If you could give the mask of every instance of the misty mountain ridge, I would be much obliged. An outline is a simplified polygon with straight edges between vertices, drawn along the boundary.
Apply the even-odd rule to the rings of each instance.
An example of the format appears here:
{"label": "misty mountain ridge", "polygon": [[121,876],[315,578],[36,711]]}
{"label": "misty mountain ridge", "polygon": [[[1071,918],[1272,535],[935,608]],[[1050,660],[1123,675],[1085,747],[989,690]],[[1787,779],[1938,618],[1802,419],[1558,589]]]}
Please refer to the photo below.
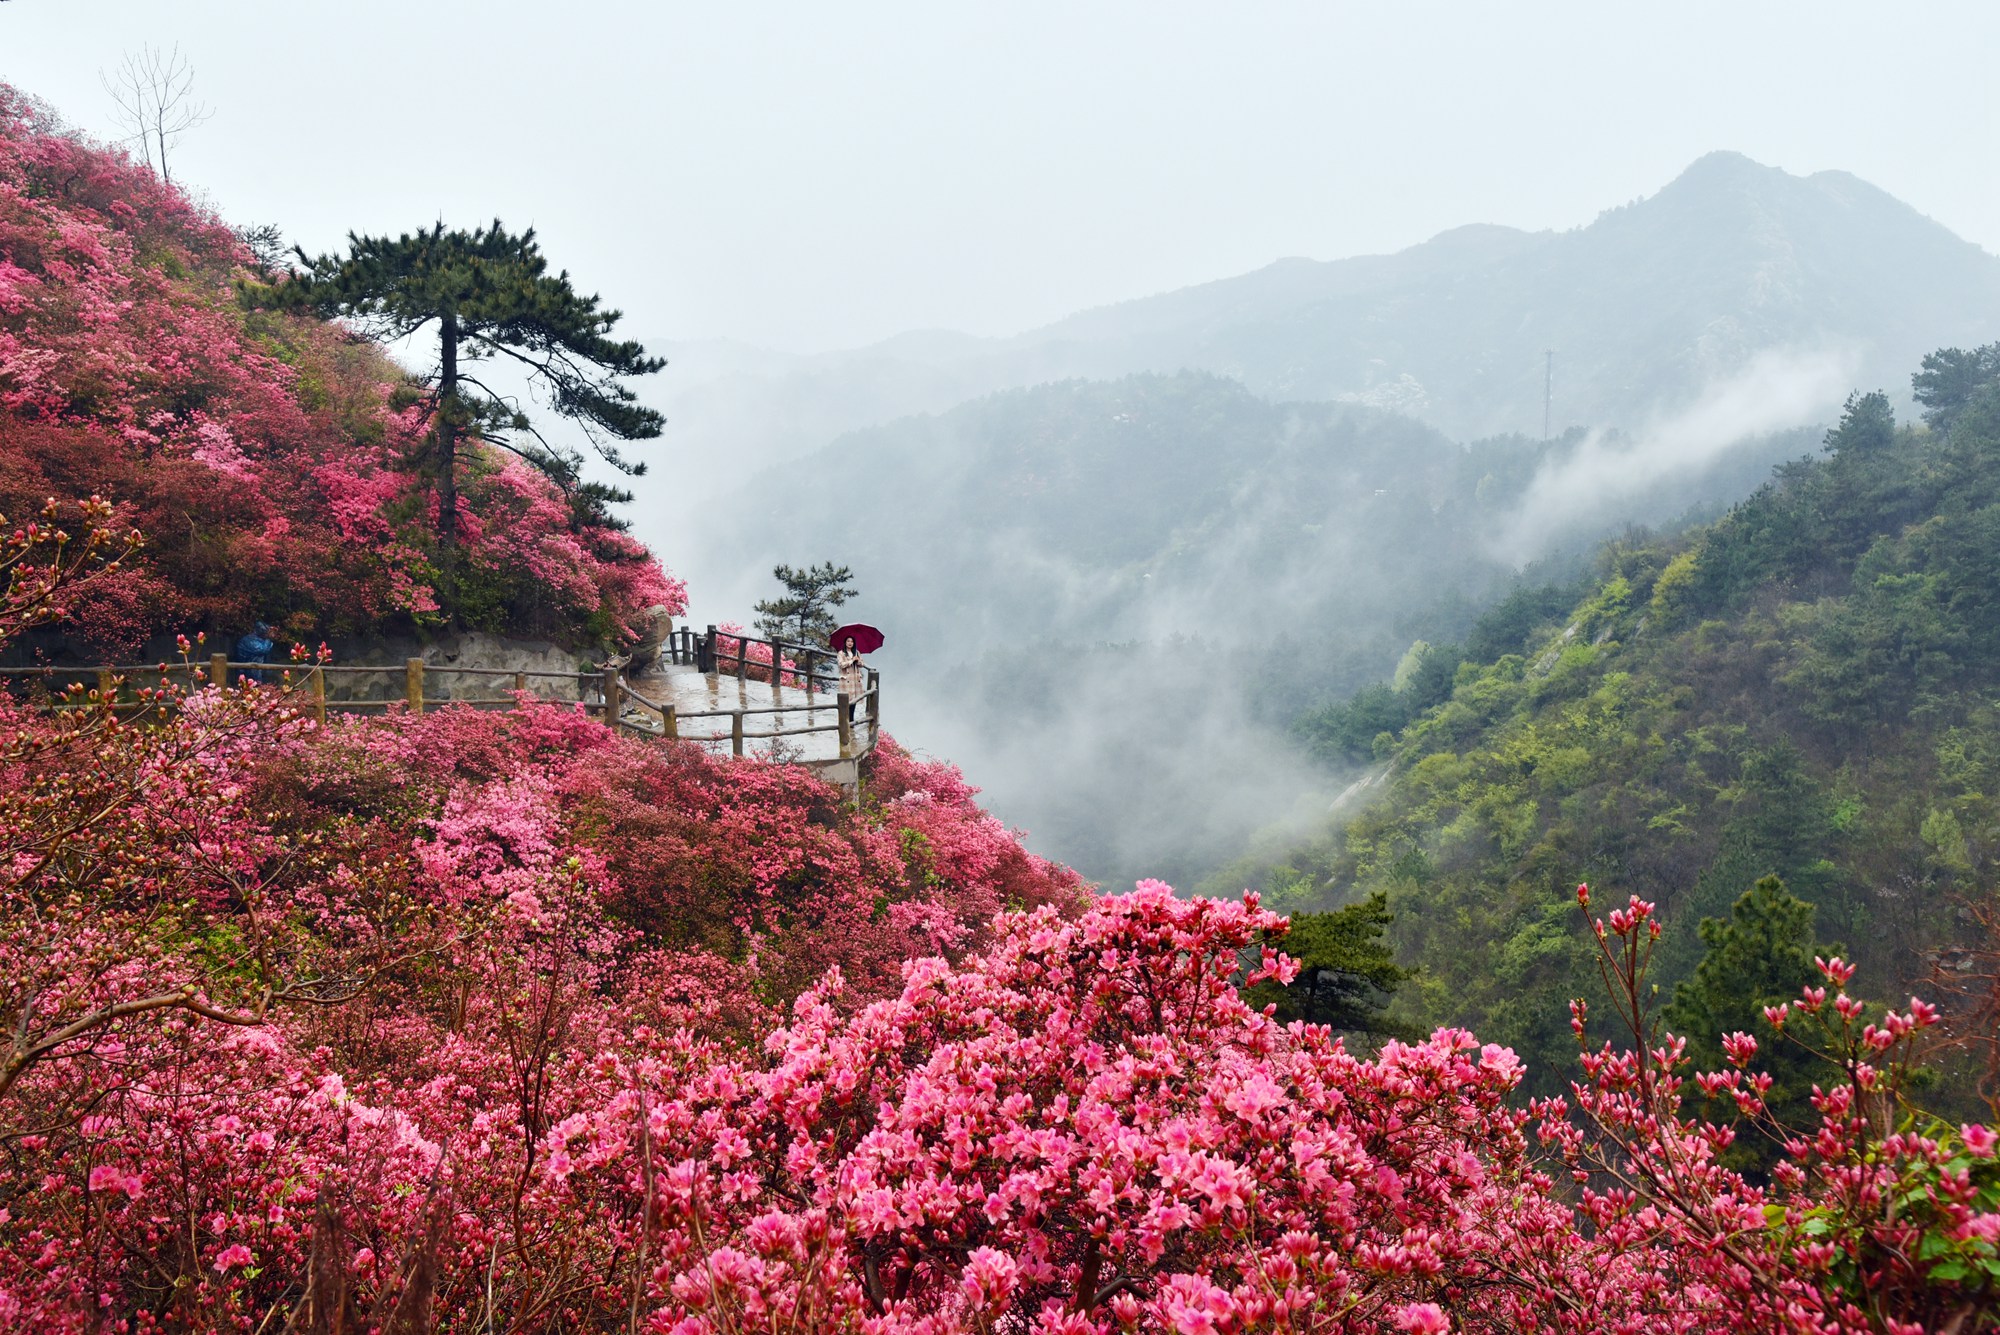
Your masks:
{"label": "misty mountain ridge", "polygon": [[[1009,340],[909,334],[873,348],[804,360],[769,378],[744,370],[709,383],[714,423],[733,425],[712,464],[760,476],[683,514],[671,539],[709,616],[737,615],[770,590],[773,563],[833,559],[852,566],[864,597],[854,614],[884,626],[895,649],[898,736],[966,763],[1001,814],[1037,834],[1037,847],[1114,884],[1136,870],[1198,879],[1210,855],[1284,814],[1329,775],[1288,754],[1287,719],[1387,673],[1415,639],[1450,641],[1533,560],[1572,561],[1627,523],[1674,525],[1748,495],[1779,461],[1809,453],[1852,389],[1901,389],[1924,351],[2000,337],[2000,262],[1871,186],[1840,172],[1798,178],[1729,153],[1706,156],[1662,191],[1565,233],[1464,226],[1394,255],[1276,263],[1247,275],[1083,313]],[[1557,348],[1555,439],[1541,439],[1544,349]]]}
{"label": "misty mountain ridge", "polygon": [[1546,350],[1555,350],[1553,425],[1632,426],[1692,404],[1710,384],[1775,349],[1839,357],[1853,386],[1887,389],[1900,400],[1908,368],[1927,350],[2000,338],[2000,260],[1859,178],[1836,170],[1799,177],[1728,151],[1705,155],[1655,195],[1608,210],[1574,230],[1530,232],[1489,223],[1456,227],[1400,252],[1327,261],[1285,258],[1250,273],[1085,311],[1007,339],[918,330],[851,351],[802,357],[736,346],[726,358],[705,355],[702,345],[666,345],[681,374],[667,406],[701,492],[737,478],[709,448],[782,462],[848,431],[946,407],[995,390],[1056,380],[1197,369],[1227,376],[1274,400],[1349,400],[1409,413],[1461,440],[1512,432],[1541,435]]}
{"label": "misty mountain ridge", "polygon": [[[792,467],[777,468],[691,516],[683,547],[701,560],[699,621],[771,596],[771,564],[831,558],[851,567],[862,597],[850,610],[888,633],[898,739],[959,760],[987,791],[992,807],[1090,876],[1117,885],[1145,873],[1191,883],[1330,779],[1287,741],[1289,718],[1387,672],[1415,638],[1450,641],[1516,579],[1516,559],[1494,540],[1534,513],[1546,480],[1580,474],[1591,488],[1599,465],[1648,446],[1574,431],[1552,442],[1510,435],[1463,446],[1413,418],[1351,402],[1271,402],[1225,376],[1189,371],[1036,385],[848,434]],[[1767,435],[1689,471],[1656,474],[1644,494],[1560,527],[1574,554],[1624,518],[1674,520],[1696,505],[1750,492],[1777,461],[1806,452],[1817,433]]]}

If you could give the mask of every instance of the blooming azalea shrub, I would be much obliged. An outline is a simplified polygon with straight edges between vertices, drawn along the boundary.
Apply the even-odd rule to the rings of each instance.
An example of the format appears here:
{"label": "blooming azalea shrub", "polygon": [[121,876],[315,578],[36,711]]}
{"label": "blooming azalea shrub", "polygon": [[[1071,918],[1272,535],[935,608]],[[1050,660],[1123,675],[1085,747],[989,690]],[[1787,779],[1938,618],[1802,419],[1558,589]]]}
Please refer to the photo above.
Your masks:
{"label": "blooming azalea shrub", "polygon": [[[311,723],[288,682],[220,690],[189,663],[158,680],[0,700],[0,1317],[0,1329],[69,1332],[743,1331],[950,1335],[962,1332],[1888,1332],[1996,1330],[2000,1179],[1992,1129],[1927,1120],[1910,1102],[1935,1010],[1864,1006],[1839,959],[1759,1036],[1727,1035],[1725,1069],[1697,1072],[1647,1014],[1652,908],[1635,899],[1596,924],[1621,1039],[1587,1045],[1572,1099],[1520,1106],[1517,1057],[1457,1029],[1367,1052],[1245,1002],[1246,988],[1291,980],[1284,921],[1256,904],[1179,898],[1158,882],[1095,901],[979,810],[962,775],[883,741],[857,807],[801,770],[629,737],[554,705]],[[100,500],[0,533],[0,639],[67,610],[123,572],[136,540]],[[1782,1126],[1764,1103],[1763,1043],[1806,1042],[1827,1061],[1812,1127]],[[1784,1155],[1768,1181],[1749,1181],[1721,1156],[1743,1134],[1771,1135]]]}
{"label": "blooming azalea shrub", "polygon": [[908,872],[908,898],[919,904],[929,903],[940,889],[951,886],[976,886],[985,899],[961,912],[981,920],[1000,909],[1032,909],[1049,900],[1050,864],[1027,852],[1016,835],[974,802],[979,790],[967,783],[957,767],[945,761],[919,759],[885,735],[874,752],[868,776],[868,793],[879,811],[891,814]]}
{"label": "blooming azalea shrub", "polygon": [[[802,999],[759,1060],[716,1063],[690,1088],[684,1071],[646,1066],[602,1114],[557,1125],[547,1175],[589,1209],[658,1224],[630,1244],[650,1258],[654,1329],[940,1331],[1540,1330],[1906,1332],[2000,1327],[2000,1137],[1983,1125],[1941,1126],[1905,1101],[1933,1007],[1880,1011],[1845,994],[1852,966],[1823,960],[1825,981],[1766,1017],[1780,1039],[1804,1042],[1828,1061],[1829,1083],[1815,1092],[1818,1127],[1784,1127],[1770,1118],[1752,1036],[1726,1037],[1727,1070],[1688,1072],[1679,1040],[1650,1028],[1644,974],[1658,926],[1638,899],[1595,923],[1616,1008],[1634,1045],[1587,1047],[1574,1100],[1532,1110],[1547,1161],[1531,1151],[1507,1094],[1521,1074],[1515,1057],[1452,1030],[1363,1059],[1319,1028],[1280,1025],[1241,1002],[1239,987],[1292,971],[1281,955],[1244,956],[1283,923],[1246,905],[1180,901],[1152,882],[1066,923],[1046,911],[1010,917],[997,944],[960,967],[912,962],[901,995],[842,1013],[837,976]],[[1776,1137],[1788,1158],[1765,1185],[1723,1167],[1719,1154],[1746,1129]]]}
{"label": "blooming azalea shrub", "polygon": [[[24,695],[0,701],[0,991],[10,1036],[0,1073],[0,1329],[253,1329],[278,1309],[315,1313],[303,1329],[408,1328],[497,1299],[522,1329],[596,1310],[603,1293],[569,1289],[616,1241],[532,1200],[553,1127],[615,1097],[617,1071],[670,1047],[686,1061],[751,1045],[829,963],[846,968],[858,999],[895,986],[903,957],[976,944],[1003,895],[1075,909],[1082,889],[1073,874],[1018,852],[914,869],[902,859],[906,814],[942,836],[948,821],[907,801],[850,808],[807,772],[622,737],[574,710],[528,701],[508,714],[456,709],[313,726],[289,684],[219,690],[189,661],[158,678]],[[50,512],[0,544],[0,638],[51,618],[120,574],[135,542],[107,503]],[[931,788],[975,828],[965,844],[1012,838],[973,808],[947,768],[931,767],[896,783],[898,798]]]}
{"label": "blooming azalea shrub", "polygon": [[140,533],[118,526],[113,506],[96,496],[68,508],[51,499],[32,513],[16,512],[12,523],[5,512],[0,512],[0,607],[0,646],[37,624],[68,615],[69,607],[121,573],[126,561],[144,544]]}
{"label": "blooming azalea shrub", "polygon": [[[1524,1114],[1508,1106],[1519,1063],[1457,1031],[1361,1058],[1323,1030],[1281,1026],[1240,999],[1240,953],[1283,922],[1254,904],[1181,899],[1150,881],[1069,921],[1046,909],[1006,915],[994,946],[956,969],[937,958],[907,964],[901,993],[848,1013],[837,974],[803,998],[758,1058],[715,1062],[694,1079],[656,1062],[621,1073],[632,1084],[599,1110],[554,1129],[565,1159],[547,1170],[551,1207],[653,1222],[645,1306],[660,1331],[1025,1331],[1444,1330],[1447,1306],[1477,1325],[1559,1320],[1535,1289],[1609,1290],[1625,1266],[1596,1278],[1528,1152]],[[1289,976],[1292,962],[1268,953],[1249,979]]]}
{"label": "blooming azalea shrub", "polygon": [[147,552],[115,578],[101,579],[65,622],[98,653],[124,657],[153,635],[200,628],[238,633],[263,614],[300,639],[441,622],[576,640],[612,640],[637,631],[649,606],[685,611],[685,590],[628,534],[577,519],[552,483],[514,458],[473,448],[460,496],[465,561],[446,598],[435,547],[436,491],[410,466],[428,423],[401,402],[402,374],[375,348],[317,319],[238,309],[231,285],[253,261],[231,230],[130,159],[58,131],[25,97],[0,84],[0,511],[32,511],[49,496],[100,495],[151,538]]}
{"label": "blooming azalea shrub", "polygon": [[[1826,1332],[1984,1330],[2000,1326],[2000,1171],[1994,1131],[1976,1123],[1953,1128],[1914,1109],[1908,1098],[1938,1009],[1914,997],[1904,1011],[1868,1006],[1845,991],[1856,970],[1840,959],[1817,961],[1824,982],[1765,1012],[1771,1041],[1802,1045],[1823,1061],[1830,1079],[1812,1091],[1818,1126],[1785,1126],[1764,1102],[1773,1080],[1754,1066],[1762,1042],[1746,1032],[1723,1036],[1724,1070],[1691,1071],[1683,1040],[1653,1027],[1648,1014],[1646,974],[1660,929],[1652,904],[1635,897],[1593,924],[1621,1042],[1587,1043],[1587,1006],[1572,1003],[1586,1080],[1574,1085],[1574,1113],[1563,1099],[1539,1106],[1543,1137],[1572,1169],[1580,1188],[1579,1211],[1612,1254],[1663,1253],[1687,1258],[1688,1299],[1734,1314],[1746,1329]],[[1768,1137],[1784,1154],[1767,1183],[1754,1182],[1726,1165],[1722,1151],[1746,1134]],[[1579,903],[1588,912],[1589,890],[1579,886]]]}

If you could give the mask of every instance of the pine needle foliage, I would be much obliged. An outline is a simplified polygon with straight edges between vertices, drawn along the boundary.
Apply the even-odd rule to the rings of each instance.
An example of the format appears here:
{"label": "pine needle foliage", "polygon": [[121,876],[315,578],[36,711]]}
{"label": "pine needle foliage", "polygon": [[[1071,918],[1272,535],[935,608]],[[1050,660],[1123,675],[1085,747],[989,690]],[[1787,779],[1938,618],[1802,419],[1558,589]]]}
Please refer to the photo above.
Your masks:
{"label": "pine needle foliage", "polygon": [[826,561],[813,566],[794,568],[781,563],[773,568],[773,576],[786,588],[783,596],[755,604],[759,629],[766,637],[804,643],[823,643],[837,624],[832,611],[856,596],[857,592],[851,585],[852,569]]}
{"label": "pine needle foliage", "polygon": [[497,220],[474,230],[448,229],[443,223],[395,238],[349,233],[347,252],[313,256],[296,247],[300,269],[274,283],[245,283],[239,291],[245,305],[312,311],[327,318],[340,318],[379,342],[397,342],[434,328],[438,361],[421,380],[431,423],[425,467],[434,475],[439,497],[438,532],[446,546],[456,541],[458,447],[474,436],[521,456],[562,486],[580,520],[605,523],[607,506],[631,500],[630,492],[582,477],[582,452],[547,439],[517,399],[488,385],[472,368],[488,362],[514,362],[527,377],[530,393],[548,412],[576,424],[601,459],[627,476],[643,475],[644,464],[626,460],[617,443],[659,437],[664,416],[640,403],[623,378],[655,373],[666,364],[637,342],[612,336],[621,314],[576,291],[566,270],[552,276],[533,229],[512,234]]}

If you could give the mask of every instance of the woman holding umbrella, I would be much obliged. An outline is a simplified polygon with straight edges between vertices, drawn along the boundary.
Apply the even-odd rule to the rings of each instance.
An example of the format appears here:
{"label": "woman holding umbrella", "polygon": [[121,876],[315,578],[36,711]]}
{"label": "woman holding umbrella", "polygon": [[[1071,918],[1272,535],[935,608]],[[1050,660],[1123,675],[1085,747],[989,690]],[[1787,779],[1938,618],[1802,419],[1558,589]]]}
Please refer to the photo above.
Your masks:
{"label": "woman holding umbrella", "polygon": [[836,647],[836,662],[839,673],[839,691],[849,699],[851,716],[858,716],[859,703],[866,690],[863,654],[879,649],[884,642],[884,635],[875,627],[861,623],[850,623],[835,629],[828,637],[830,643]]}

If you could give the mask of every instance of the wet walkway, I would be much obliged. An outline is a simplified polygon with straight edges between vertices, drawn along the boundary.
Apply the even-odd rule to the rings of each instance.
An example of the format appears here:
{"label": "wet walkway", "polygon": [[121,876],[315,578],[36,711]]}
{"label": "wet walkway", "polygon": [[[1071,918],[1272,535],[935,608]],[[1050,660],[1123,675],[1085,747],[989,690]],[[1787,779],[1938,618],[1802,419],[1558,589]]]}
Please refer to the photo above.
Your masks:
{"label": "wet walkway", "polygon": [[[843,746],[833,681],[820,681],[811,692],[802,685],[777,684],[723,673],[702,673],[692,666],[672,664],[659,671],[624,682],[628,696],[620,715],[625,726],[659,734],[669,731],[683,740],[695,740],[718,752],[817,766],[832,765],[865,757],[874,749],[879,731],[879,684],[859,700]],[[672,708],[671,725],[660,711]]]}

